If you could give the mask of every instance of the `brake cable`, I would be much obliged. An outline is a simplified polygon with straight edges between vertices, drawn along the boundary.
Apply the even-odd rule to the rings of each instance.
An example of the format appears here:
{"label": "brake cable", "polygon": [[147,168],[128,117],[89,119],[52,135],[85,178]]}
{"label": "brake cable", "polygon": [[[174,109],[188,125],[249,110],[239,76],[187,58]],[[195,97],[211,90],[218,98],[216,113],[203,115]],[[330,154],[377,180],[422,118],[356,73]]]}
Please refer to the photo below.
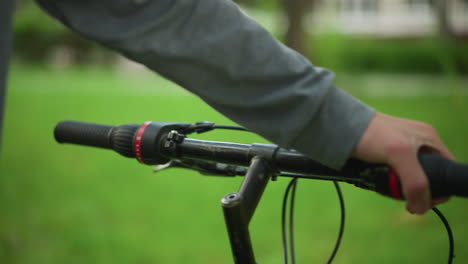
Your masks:
{"label": "brake cable", "polygon": [[[282,241],[284,264],[288,264],[288,244],[286,223],[288,220],[286,216],[287,203],[291,191],[291,195],[289,209],[289,255],[291,260],[291,264],[295,264],[294,230],[294,208],[296,192],[298,181],[297,177],[291,180],[285,190],[283,198],[281,222],[282,222]],[[339,199],[340,207],[340,225],[338,235],[333,250],[326,263],[331,264],[335,257],[341,244],[344,231],[345,221],[345,208],[343,195],[337,181],[333,181]],[[183,132],[186,135],[192,133],[203,133],[217,129],[224,129],[241,131],[252,132],[243,127],[235,126],[215,125],[214,123],[206,121],[200,121],[186,128]],[[451,264],[455,256],[454,253],[454,242],[452,230],[447,220],[440,210],[435,207],[432,209],[442,222],[448,235],[449,243],[449,251],[448,264]],[[308,176],[303,174],[282,173],[279,175],[305,177]]]}
{"label": "brake cable", "polygon": [[[286,218],[286,206],[289,195],[290,190],[292,189],[290,202],[289,219],[289,239],[290,245],[289,249],[291,261],[292,264],[295,264],[294,232],[294,202],[297,188],[298,178],[293,178],[290,182],[285,191],[283,199],[282,216],[282,233],[283,249],[284,263],[288,264],[288,253],[286,223],[288,221]],[[345,221],[345,208],[343,196],[338,182],[334,181],[333,182],[339,198],[340,208],[340,226],[338,236],[334,246],[333,250],[328,259],[327,264],[331,264],[340,246],[344,231]]]}
{"label": "brake cable", "polygon": [[447,220],[440,210],[438,208],[434,207],[433,209],[432,207],[433,212],[437,215],[442,222],[447,232],[449,241],[449,252],[448,263],[451,264],[454,258],[455,258],[454,251],[454,240],[452,231],[450,226]]}

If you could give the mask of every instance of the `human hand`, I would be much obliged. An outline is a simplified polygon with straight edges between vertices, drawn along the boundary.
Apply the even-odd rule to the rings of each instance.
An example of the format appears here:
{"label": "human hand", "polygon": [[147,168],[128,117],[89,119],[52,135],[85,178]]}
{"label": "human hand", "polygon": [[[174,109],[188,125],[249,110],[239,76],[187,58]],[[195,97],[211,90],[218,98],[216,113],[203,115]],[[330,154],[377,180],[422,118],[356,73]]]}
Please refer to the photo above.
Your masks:
{"label": "human hand", "polygon": [[375,163],[383,163],[387,164],[396,171],[400,178],[404,196],[407,202],[406,208],[410,213],[423,214],[436,204],[446,201],[447,199],[432,201],[427,177],[421,167],[417,157],[418,152],[423,151],[435,152],[451,160],[456,160],[444,144],[433,127],[425,123],[416,121],[398,118],[380,113],[376,113],[354,150],[353,156],[364,161]]}

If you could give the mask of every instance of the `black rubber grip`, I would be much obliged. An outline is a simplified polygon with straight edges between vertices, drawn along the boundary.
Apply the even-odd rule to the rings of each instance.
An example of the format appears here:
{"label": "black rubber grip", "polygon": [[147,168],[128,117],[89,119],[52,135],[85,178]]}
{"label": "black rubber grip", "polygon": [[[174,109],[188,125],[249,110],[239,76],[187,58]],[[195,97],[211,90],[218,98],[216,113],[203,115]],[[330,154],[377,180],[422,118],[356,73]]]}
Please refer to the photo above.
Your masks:
{"label": "black rubber grip", "polygon": [[[468,197],[468,165],[454,162],[436,154],[422,153],[424,154],[419,154],[419,160],[422,168],[427,176],[431,192],[432,198],[442,198],[451,196]],[[390,170],[390,172],[386,172],[382,177],[376,177],[375,186],[374,190],[384,195],[397,199],[404,199],[402,188],[399,178],[393,170]]]}
{"label": "black rubber grip", "polygon": [[71,143],[90,146],[113,149],[110,142],[110,137],[113,127],[113,126],[102,125],[98,124],[88,123],[73,121],[63,121],[56,126],[54,130],[54,135],[57,142],[62,143]]}
{"label": "black rubber grip", "polygon": [[432,196],[437,198],[450,196],[452,195],[464,197],[468,197],[468,165],[457,163],[435,154],[428,154],[424,155],[420,155],[419,159],[424,170],[429,180]]}

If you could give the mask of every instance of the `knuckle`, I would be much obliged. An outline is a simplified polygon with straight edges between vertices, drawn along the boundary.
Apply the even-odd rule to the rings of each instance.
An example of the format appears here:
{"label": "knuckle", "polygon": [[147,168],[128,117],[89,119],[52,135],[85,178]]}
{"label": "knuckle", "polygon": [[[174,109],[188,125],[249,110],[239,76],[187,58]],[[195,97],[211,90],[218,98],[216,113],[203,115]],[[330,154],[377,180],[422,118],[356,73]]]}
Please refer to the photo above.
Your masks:
{"label": "knuckle", "polygon": [[418,195],[426,192],[428,185],[426,181],[424,180],[414,180],[412,181],[407,183],[406,190],[409,194],[416,195]]}
{"label": "knuckle", "polygon": [[420,122],[418,122],[418,126],[421,130],[430,135],[436,135],[437,133],[436,129],[431,125],[426,123]]}
{"label": "knuckle", "polygon": [[390,155],[398,154],[408,152],[412,150],[412,146],[409,142],[403,141],[396,141],[387,145],[386,150],[386,152]]}

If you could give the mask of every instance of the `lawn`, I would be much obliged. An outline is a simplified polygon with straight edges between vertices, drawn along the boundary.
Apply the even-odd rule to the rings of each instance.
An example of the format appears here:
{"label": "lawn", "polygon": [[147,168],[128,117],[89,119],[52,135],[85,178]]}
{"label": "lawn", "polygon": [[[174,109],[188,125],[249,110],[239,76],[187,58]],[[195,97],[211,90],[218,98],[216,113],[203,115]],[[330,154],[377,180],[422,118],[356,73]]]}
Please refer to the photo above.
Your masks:
{"label": "lawn", "polygon": [[[12,264],[99,263],[125,264],[129,263],[214,264],[232,262],[219,199],[225,194],[237,190],[242,179],[209,177],[186,171],[174,169],[154,174],[151,168],[107,150],[58,144],[54,141],[52,132],[55,124],[63,120],[77,120],[115,125],[130,123],[141,123],[148,120],[191,122],[206,120],[228,125],[233,123],[210,108],[199,99],[155,75],[137,71],[126,72],[100,68],[49,69],[41,67],[16,65],[11,69],[2,152],[0,163],[0,263]],[[431,213],[424,216],[413,216],[403,211],[403,204],[342,183],[347,209],[347,220],[343,243],[334,263],[446,263],[448,245],[446,233],[438,219]],[[440,76],[413,76],[373,74],[356,76],[340,74],[337,83],[370,105],[383,112],[432,123],[460,161],[468,163],[468,97],[463,89],[468,86],[466,81],[459,81],[463,91],[450,89],[454,82]],[[298,263],[324,263],[331,251],[338,231],[339,215],[338,199],[330,182],[300,181],[296,209],[296,239]],[[252,238],[259,263],[282,264],[280,236],[280,208],[282,196],[287,180],[270,183],[251,224]],[[468,231],[465,218],[468,214],[468,201],[454,197],[451,202],[440,206],[452,225],[456,242],[456,263],[468,263]],[[199,137],[210,139],[249,143],[265,141],[259,137],[239,132],[214,132]]]}

